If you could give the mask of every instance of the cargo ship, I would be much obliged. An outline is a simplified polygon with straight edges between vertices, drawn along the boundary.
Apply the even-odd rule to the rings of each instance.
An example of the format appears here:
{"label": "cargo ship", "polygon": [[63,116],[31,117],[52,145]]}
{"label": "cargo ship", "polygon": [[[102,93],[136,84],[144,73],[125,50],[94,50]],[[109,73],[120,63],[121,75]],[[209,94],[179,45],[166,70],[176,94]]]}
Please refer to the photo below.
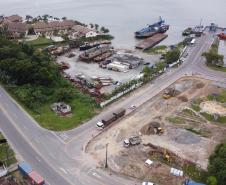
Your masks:
{"label": "cargo ship", "polygon": [[164,20],[160,17],[160,20],[157,22],[151,25],[148,25],[148,27],[142,29],[136,32],[135,33],[135,37],[138,38],[145,38],[150,37],[158,33],[164,33],[169,29],[169,25],[166,25]]}
{"label": "cargo ship", "polygon": [[80,51],[84,51],[89,49],[97,47],[104,44],[111,44],[111,41],[106,40],[102,40],[104,41],[92,42],[93,43],[85,42],[84,44],[79,47]]}
{"label": "cargo ship", "polygon": [[222,40],[226,40],[226,33],[225,32],[221,32],[223,33],[218,34],[218,37]]}

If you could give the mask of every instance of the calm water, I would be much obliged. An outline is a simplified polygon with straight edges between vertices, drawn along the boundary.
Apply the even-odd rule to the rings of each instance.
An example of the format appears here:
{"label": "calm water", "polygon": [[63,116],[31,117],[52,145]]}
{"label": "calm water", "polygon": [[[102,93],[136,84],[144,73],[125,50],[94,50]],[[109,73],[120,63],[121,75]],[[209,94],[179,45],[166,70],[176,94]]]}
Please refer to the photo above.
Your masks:
{"label": "calm water", "polygon": [[181,32],[185,27],[199,24],[202,17],[204,24],[208,24],[211,22],[215,22],[219,25],[226,27],[226,17],[225,12],[226,4],[226,0],[0,0],[0,14],[4,14],[7,15],[16,13],[24,16],[28,14],[33,16],[47,14],[59,17],[65,16],[69,18],[73,18],[86,23],[96,23],[108,27],[113,35],[115,36],[115,44],[119,47],[127,47],[131,48],[135,45],[135,40],[133,37],[133,33],[137,30],[157,20],[160,15],[171,25],[168,39],[164,42],[167,44],[175,43],[181,40]]}

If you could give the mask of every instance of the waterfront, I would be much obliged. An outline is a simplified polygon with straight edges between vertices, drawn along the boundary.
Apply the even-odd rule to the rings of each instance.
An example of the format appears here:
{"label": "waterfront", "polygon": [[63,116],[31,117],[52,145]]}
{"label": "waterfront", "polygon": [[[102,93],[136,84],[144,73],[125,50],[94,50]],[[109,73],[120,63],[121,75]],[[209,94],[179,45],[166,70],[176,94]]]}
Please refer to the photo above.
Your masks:
{"label": "waterfront", "polygon": [[225,17],[221,12],[223,12],[226,5],[226,0],[218,0],[214,1],[210,0],[201,0],[197,1],[193,0],[164,0],[160,1],[154,0],[141,0],[137,1],[133,0],[69,0],[32,0],[34,1],[26,0],[9,0],[7,1],[0,2],[0,14],[11,15],[9,14],[31,15],[33,16],[47,14],[59,17],[66,17],[75,19],[85,23],[97,23],[102,26],[102,25],[110,29],[113,36],[115,36],[114,44],[118,47],[128,48],[132,48],[135,46],[134,31],[135,31],[143,27],[149,23],[156,21],[160,15],[171,25],[169,32],[168,31],[169,36],[163,43],[170,44],[176,43],[181,40],[181,33],[184,28],[190,26],[194,26],[200,23],[201,18],[203,18],[203,23],[208,24],[211,22],[215,22],[220,25],[226,26]]}

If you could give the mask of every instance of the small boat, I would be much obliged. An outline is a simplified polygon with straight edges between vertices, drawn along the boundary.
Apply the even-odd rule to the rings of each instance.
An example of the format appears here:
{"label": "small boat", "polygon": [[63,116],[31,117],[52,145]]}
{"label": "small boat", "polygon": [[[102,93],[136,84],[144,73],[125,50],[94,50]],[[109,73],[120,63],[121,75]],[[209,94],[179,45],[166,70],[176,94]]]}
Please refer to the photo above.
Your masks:
{"label": "small boat", "polygon": [[218,37],[222,40],[226,40],[226,33],[223,32],[219,34],[218,33]]}

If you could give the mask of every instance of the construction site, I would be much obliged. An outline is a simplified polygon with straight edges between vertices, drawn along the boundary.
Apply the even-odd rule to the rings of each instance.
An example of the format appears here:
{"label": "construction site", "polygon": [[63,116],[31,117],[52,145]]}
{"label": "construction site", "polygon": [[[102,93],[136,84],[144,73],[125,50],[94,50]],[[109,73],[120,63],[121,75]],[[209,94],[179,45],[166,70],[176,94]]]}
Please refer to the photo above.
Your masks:
{"label": "construction site", "polygon": [[216,115],[226,117],[226,110],[225,105],[215,101],[210,100],[206,97],[213,94],[220,94],[225,88],[216,83],[211,81],[193,77],[184,77],[176,82],[141,106],[106,128],[89,143],[87,147],[87,151],[94,159],[98,163],[100,168],[104,167],[106,158],[106,145],[107,147],[107,153],[108,167],[114,172],[142,180],[143,181],[150,181],[160,185],[166,185],[170,184],[179,185],[190,175],[186,173],[186,167],[195,165],[197,169],[206,170],[208,165],[208,158],[213,152],[215,148],[226,136],[226,125],[215,121],[210,121],[205,115],[207,114],[212,116]]}

